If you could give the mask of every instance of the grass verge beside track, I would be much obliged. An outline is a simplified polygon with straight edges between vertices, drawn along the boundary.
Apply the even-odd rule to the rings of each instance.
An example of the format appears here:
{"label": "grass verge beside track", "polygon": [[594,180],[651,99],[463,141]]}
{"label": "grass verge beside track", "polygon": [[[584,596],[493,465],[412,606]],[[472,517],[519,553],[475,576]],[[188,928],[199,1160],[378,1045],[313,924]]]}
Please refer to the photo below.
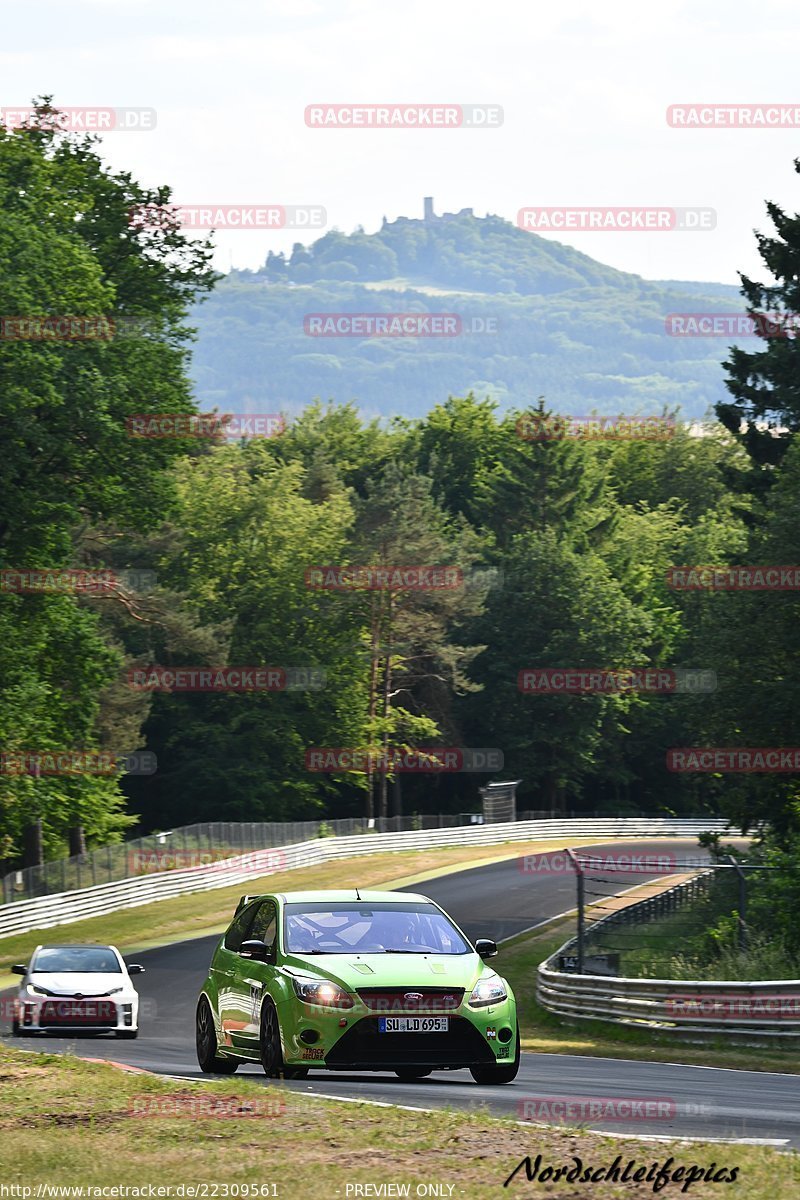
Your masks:
{"label": "grass verge beside track", "polygon": [[[756,1200],[795,1196],[800,1188],[800,1155],[763,1147],[699,1142],[622,1140],[573,1128],[527,1127],[481,1114],[435,1113],[311,1099],[298,1093],[239,1080],[198,1084],[170,1081],[58,1055],[19,1052],[0,1046],[4,1103],[0,1115],[4,1165],[0,1182],[35,1189],[37,1185],[136,1188],[146,1197],[148,1185],[167,1187],[206,1185],[205,1196],[273,1196],[286,1200],[333,1200],[358,1195],[353,1185],[373,1185],[359,1195],[404,1194],[375,1190],[382,1184],[408,1185],[412,1197],[419,1185],[440,1185],[438,1194],[465,1200],[484,1200],[487,1195],[561,1198],[596,1195],[606,1200],[642,1200],[655,1194],[652,1182],[573,1184],[527,1181],[523,1168],[505,1191],[502,1184],[526,1156],[542,1156],[541,1166],[572,1166],[577,1155],[583,1169],[609,1167],[619,1154],[622,1168],[631,1160],[645,1168],[672,1160],[669,1171],[692,1166],[739,1171],[733,1189],[701,1180],[687,1192],[695,1200],[708,1200],[732,1193]],[[686,1194],[680,1177],[658,1193],[667,1198]]]}

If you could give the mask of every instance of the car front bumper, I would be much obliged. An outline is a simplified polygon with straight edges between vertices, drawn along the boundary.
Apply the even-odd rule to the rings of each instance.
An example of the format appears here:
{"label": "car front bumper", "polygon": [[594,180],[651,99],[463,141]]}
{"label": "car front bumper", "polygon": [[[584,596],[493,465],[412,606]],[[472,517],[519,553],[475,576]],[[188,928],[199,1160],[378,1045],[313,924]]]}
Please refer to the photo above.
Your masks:
{"label": "car front bumper", "polygon": [[87,998],[26,996],[16,1001],[16,1019],[22,1031],[32,1033],[38,1032],[57,1033],[90,1033],[114,1031],[136,1031],[138,1021],[138,1003],[128,998]]}
{"label": "car front bumper", "polygon": [[514,1058],[517,1027],[515,1002],[510,997],[500,1004],[476,1009],[463,1004],[455,1011],[429,1012],[424,1015],[448,1017],[449,1029],[442,1032],[389,1033],[379,1031],[380,1015],[367,1009],[335,1010],[323,1014],[309,1006],[290,1002],[280,1006],[279,1016],[284,1040],[284,1058],[287,1065],[308,1066],[315,1063],[323,1069],[396,1071],[405,1068],[456,1069],[507,1062]]}

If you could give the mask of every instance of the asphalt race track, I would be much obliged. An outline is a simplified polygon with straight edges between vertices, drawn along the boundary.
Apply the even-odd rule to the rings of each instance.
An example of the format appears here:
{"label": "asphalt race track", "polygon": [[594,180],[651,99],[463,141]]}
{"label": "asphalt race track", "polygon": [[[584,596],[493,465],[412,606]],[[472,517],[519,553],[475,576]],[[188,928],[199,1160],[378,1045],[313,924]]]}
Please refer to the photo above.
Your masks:
{"label": "asphalt race track", "polygon": [[[727,1070],[658,1063],[544,1054],[525,1054],[516,1082],[502,1087],[478,1086],[466,1071],[440,1073],[413,1083],[398,1081],[394,1075],[312,1072],[308,1079],[281,1085],[307,1093],[427,1108],[485,1106],[497,1114],[521,1120],[546,1120],[536,1101],[562,1098],[659,1100],[662,1116],[653,1120],[582,1119],[579,1123],[608,1132],[755,1140],[800,1147],[800,1076]],[[139,1040],[129,1042],[103,1037],[13,1039],[17,1047],[69,1051],[87,1057],[114,1059],[167,1075],[202,1079],[194,1053],[194,1009],[217,936],[177,943],[135,955],[148,970],[136,983],[142,1000]],[[404,889],[424,893],[442,905],[471,937],[509,938],[575,906],[575,883],[573,874],[523,873],[514,859],[448,875]],[[696,842],[660,839],[647,842],[624,842],[624,852],[698,854]],[[606,889],[609,893],[631,887],[655,876],[618,873]],[[255,1065],[241,1066],[237,1074],[273,1087]],[[69,926],[53,931],[53,940],[68,940]],[[502,974],[502,949],[496,965]],[[7,1022],[0,1031],[9,1035]],[[612,846],[592,847],[593,852]]]}

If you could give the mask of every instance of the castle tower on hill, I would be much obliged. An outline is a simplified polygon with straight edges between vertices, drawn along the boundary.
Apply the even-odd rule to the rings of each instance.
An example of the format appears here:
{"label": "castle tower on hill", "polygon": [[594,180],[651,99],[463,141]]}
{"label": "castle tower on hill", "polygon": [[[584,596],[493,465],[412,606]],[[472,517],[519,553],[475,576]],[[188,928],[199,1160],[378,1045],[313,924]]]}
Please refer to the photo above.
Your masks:
{"label": "castle tower on hill", "polygon": [[433,197],[424,197],[424,214],[423,219],[425,224],[430,224],[439,222],[452,220],[466,216],[470,217],[474,215],[472,208],[463,208],[457,213],[447,213],[437,216],[434,211],[434,204]]}

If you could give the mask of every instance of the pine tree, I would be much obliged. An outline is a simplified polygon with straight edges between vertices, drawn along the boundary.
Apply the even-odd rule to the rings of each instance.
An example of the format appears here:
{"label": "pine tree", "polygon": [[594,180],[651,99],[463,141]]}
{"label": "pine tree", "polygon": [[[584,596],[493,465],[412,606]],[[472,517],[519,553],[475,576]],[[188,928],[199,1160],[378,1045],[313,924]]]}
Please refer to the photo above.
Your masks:
{"label": "pine tree", "polygon": [[[756,429],[754,422],[766,422],[792,433],[800,431],[800,343],[796,335],[800,302],[800,214],[788,215],[773,201],[766,206],[777,236],[756,233],[758,249],[765,266],[777,282],[772,285],[757,282],[740,273],[743,294],[747,301],[747,312],[754,317],[757,335],[765,344],[752,352],[734,346],[725,365],[730,375],[725,384],[735,399],[715,406],[719,419],[745,446],[754,464],[760,467],[776,465],[783,457],[791,440],[788,435],[777,436],[768,429]],[[794,161],[795,171],[800,173],[800,158]]]}

